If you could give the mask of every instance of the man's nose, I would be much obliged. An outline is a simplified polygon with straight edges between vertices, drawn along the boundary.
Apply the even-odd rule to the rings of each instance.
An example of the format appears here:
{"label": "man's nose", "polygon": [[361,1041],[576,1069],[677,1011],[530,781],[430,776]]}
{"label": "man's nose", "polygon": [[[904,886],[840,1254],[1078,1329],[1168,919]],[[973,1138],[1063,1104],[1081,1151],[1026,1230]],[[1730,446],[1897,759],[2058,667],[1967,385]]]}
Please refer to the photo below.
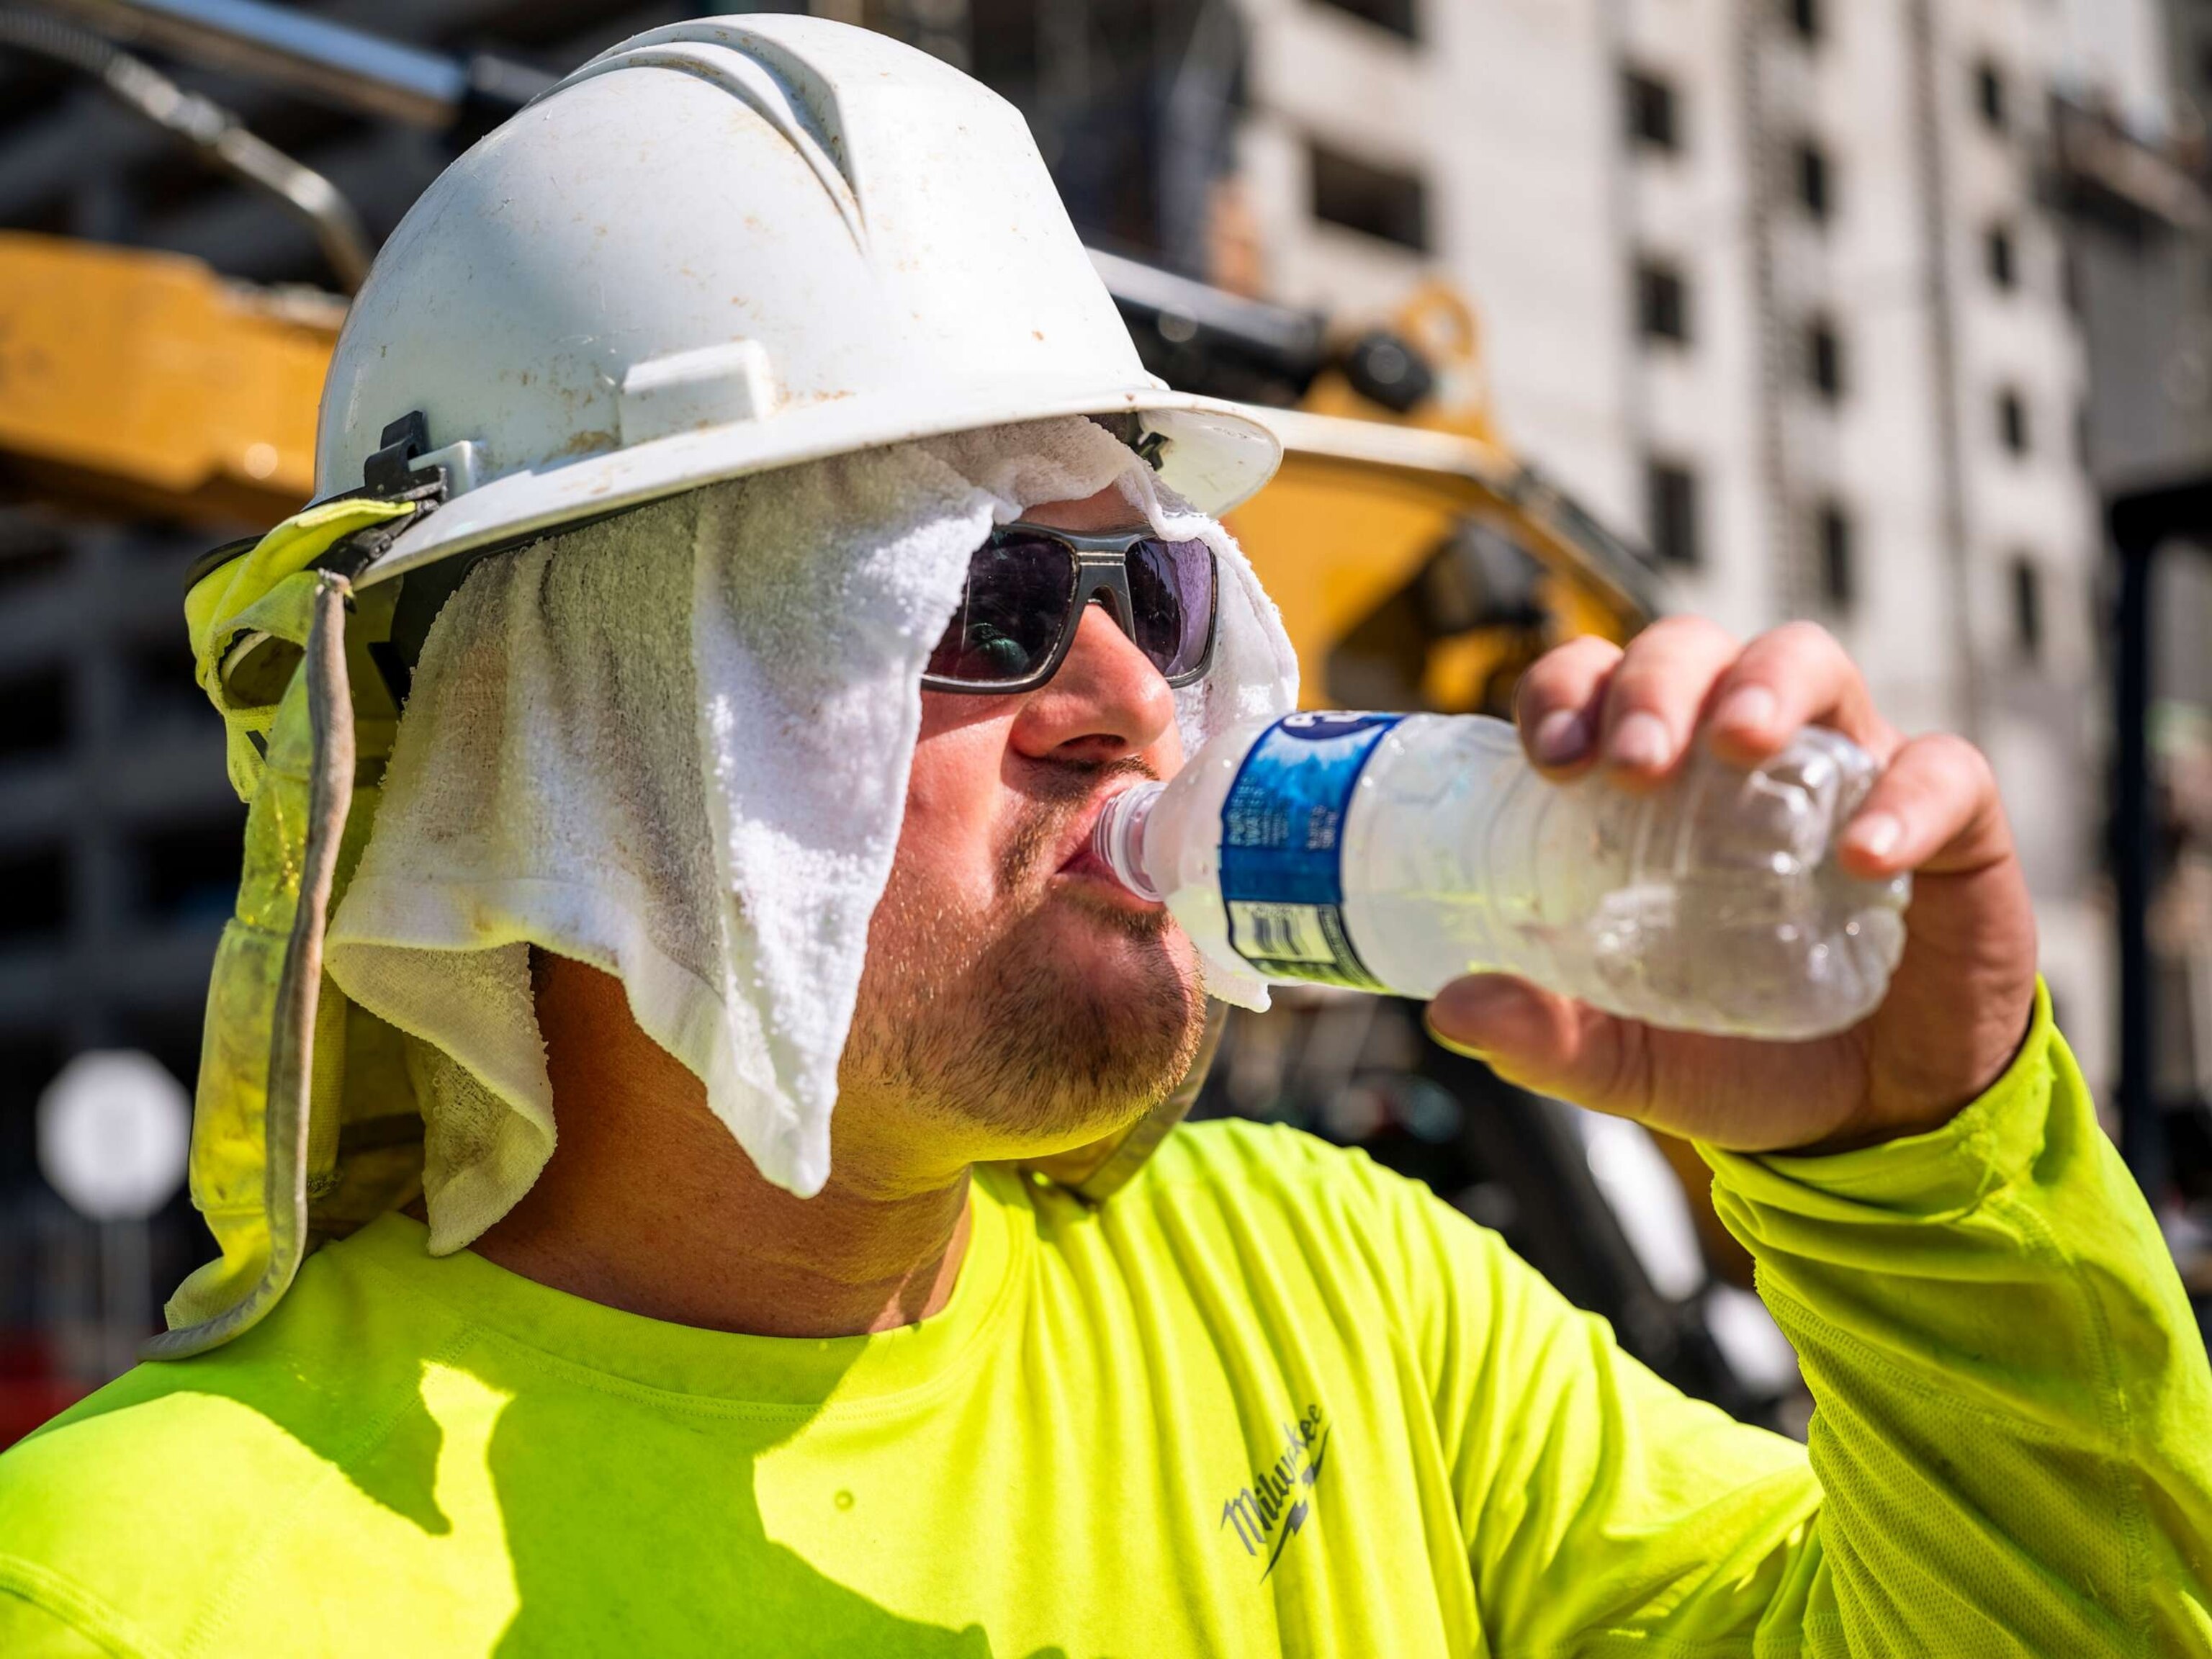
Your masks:
{"label": "man's nose", "polygon": [[1173,726],[1174,696],[1161,675],[1100,604],[1087,605],[1075,639],[1057,672],[1047,684],[1029,696],[1012,732],[1014,747],[1033,759],[1108,761],[1139,754],[1151,748]]}

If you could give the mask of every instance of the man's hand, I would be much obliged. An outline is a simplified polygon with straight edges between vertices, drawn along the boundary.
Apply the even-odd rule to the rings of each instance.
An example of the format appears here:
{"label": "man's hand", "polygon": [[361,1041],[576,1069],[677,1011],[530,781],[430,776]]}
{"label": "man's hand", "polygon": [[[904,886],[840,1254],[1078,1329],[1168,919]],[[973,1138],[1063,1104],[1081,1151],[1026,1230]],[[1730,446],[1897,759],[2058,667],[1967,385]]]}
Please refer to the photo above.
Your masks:
{"label": "man's hand", "polygon": [[1447,1045],[1478,1052],[1510,1081],[1675,1133],[1738,1151],[1838,1150],[1937,1127],[1992,1084],[2016,1054],[2032,1016],[2037,963],[2031,905],[1990,767],[1974,747],[1949,734],[1905,739],[1875,711],[1861,673],[1828,633],[1807,623],[1785,625],[1742,647],[1712,623],[1685,617],[1656,623],[1624,649],[1589,637],[1553,649],[1528,672],[1519,688],[1516,716],[1529,757],[1552,779],[1568,779],[1599,767],[1618,787],[1645,791],[1663,786],[1696,740],[1747,766],[1768,758],[1808,723],[1840,730],[1887,768],[1844,835],[1839,854],[1846,869],[1871,878],[1914,872],[1905,952],[1883,1005],[1859,1025],[1828,1039],[1789,1043],[1691,1035],[1616,1018],[1503,975],[1476,975],[1448,985],[1430,1006],[1431,1028]]}

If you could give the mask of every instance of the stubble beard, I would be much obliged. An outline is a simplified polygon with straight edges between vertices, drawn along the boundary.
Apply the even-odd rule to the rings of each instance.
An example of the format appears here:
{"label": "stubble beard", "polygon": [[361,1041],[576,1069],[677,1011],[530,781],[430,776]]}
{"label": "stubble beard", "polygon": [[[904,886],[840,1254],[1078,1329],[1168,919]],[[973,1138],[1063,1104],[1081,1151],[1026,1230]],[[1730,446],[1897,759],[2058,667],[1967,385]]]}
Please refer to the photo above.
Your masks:
{"label": "stubble beard", "polygon": [[[1031,789],[1032,800],[999,861],[997,904],[982,915],[933,904],[893,878],[871,931],[870,959],[845,1057],[846,1079],[902,1095],[908,1109],[1037,1154],[1081,1145],[1126,1126],[1167,1096],[1189,1069],[1204,1032],[1205,1011],[1189,945],[1164,911],[1139,913],[1066,893],[1047,897],[1048,861],[1073,818],[1108,776],[1151,775],[1140,763],[1059,767]],[[1056,942],[1070,922],[1118,938],[1121,970],[1103,983]]]}

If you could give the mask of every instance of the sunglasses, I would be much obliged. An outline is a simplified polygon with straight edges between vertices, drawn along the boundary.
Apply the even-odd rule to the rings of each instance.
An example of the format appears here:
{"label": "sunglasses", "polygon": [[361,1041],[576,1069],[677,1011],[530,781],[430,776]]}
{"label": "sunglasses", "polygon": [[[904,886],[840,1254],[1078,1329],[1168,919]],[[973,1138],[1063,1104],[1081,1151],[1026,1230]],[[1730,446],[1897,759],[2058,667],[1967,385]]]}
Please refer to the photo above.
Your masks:
{"label": "sunglasses", "polygon": [[1088,605],[1097,599],[1170,687],[1184,687],[1201,678],[1212,665],[1216,619],[1217,569],[1212,550],[1201,541],[1167,541],[1142,531],[1085,535],[1018,521],[999,528],[972,556],[959,604],[924,670],[923,686],[943,691],[1003,695],[1035,690],[1053,678],[1071,648]]}

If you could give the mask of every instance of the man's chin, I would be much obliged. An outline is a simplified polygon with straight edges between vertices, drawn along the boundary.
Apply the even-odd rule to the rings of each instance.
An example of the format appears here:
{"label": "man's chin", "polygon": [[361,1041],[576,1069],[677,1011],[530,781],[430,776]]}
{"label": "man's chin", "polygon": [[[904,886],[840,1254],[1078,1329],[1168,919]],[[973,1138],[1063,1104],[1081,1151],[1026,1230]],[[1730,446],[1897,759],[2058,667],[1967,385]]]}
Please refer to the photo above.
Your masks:
{"label": "man's chin", "polygon": [[1056,895],[995,947],[974,981],[972,1040],[952,1066],[957,1085],[945,1097],[966,1119],[1006,1133],[1012,1144],[1000,1156],[1037,1156],[1083,1146],[1125,1127],[1169,1093],[1188,1069],[1204,1026],[1204,1001],[1192,945],[1183,933],[1161,913],[1135,913]]}

